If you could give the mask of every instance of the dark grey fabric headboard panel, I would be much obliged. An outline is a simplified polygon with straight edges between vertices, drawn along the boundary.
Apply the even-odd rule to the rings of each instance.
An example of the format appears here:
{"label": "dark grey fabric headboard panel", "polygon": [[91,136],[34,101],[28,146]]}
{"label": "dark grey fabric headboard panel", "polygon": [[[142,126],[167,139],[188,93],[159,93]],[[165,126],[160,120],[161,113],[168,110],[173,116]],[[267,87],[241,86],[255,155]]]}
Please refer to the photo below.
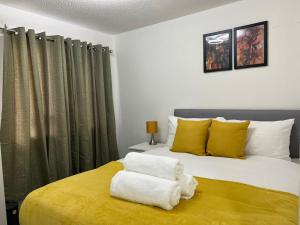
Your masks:
{"label": "dark grey fabric headboard panel", "polygon": [[186,118],[208,118],[223,117],[227,119],[236,119],[249,120],[266,121],[283,120],[288,119],[295,118],[295,123],[292,129],[291,135],[290,146],[290,154],[291,158],[299,158],[299,138],[300,132],[299,134],[300,124],[300,110],[242,110],[220,109],[175,109],[174,114],[176,116]]}

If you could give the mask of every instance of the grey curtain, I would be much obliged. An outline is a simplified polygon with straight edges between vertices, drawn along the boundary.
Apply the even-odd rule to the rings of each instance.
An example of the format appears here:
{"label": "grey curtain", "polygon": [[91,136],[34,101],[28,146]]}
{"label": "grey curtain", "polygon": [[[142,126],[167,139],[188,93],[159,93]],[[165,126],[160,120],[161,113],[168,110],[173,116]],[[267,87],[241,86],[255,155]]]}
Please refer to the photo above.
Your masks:
{"label": "grey curtain", "polygon": [[25,31],[25,28],[17,28],[16,33],[10,32],[4,32],[3,108],[0,134],[4,176],[6,199],[19,200],[32,190],[53,181],[84,171],[95,168],[112,160],[118,159],[118,153],[116,141],[115,121],[113,104],[109,49],[100,45],[93,45],[77,40],[65,39],[60,36],[46,37],[45,33],[35,34],[34,30]]}

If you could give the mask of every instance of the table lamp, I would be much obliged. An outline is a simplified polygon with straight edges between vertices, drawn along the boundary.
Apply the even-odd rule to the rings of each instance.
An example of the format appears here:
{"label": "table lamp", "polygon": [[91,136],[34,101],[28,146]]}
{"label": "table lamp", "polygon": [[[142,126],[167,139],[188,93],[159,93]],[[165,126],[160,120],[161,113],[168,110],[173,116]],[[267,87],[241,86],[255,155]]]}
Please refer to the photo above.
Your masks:
{"label": "table lamp", "polygon": [[146,129],[147,133],[150,133],[151,134],[151,138],[149,144],[150,145],[156,145],[157,143],[154,138],[154,134],[157,133],[158,130],[157,121],[146,121]]}

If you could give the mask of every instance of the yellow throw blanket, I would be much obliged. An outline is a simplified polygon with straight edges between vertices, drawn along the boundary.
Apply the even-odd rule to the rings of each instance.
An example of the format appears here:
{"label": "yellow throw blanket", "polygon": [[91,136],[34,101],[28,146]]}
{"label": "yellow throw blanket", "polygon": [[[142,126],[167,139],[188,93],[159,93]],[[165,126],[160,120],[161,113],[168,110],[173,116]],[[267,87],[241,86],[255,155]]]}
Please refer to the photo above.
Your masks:
{"label": "yellow throw blanket", "polygon": [[55,182],[36,190],[29,194],[22,204],[20,214],[20,224],[23,225],[168,225],[276,225],[297,225],[298,197],[294,195],[282,192],[259,188],[252,186],[239,183],[201,178],[197,178],[199,184],[194,197],[190,200],[181,200],[180,204],[172,211],[166,211],[155,207],[147,206],[118,199],[110,196],[109,189],[111,179],[115,173],[123,168],[121,163],[116,162],[112,162],[99,168]]}

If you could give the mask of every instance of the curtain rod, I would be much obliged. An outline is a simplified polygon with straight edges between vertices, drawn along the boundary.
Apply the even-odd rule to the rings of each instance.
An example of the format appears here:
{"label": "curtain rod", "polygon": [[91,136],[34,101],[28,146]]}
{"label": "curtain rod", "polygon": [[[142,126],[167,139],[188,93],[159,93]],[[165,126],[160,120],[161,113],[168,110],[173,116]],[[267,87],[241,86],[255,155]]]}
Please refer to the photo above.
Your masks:
{"label": "curtain rod", "polygon": [[[13,33],[17,35],[18,33],[18,32],[12,29],[9,29],[4,27],[0,27],[0,30],[3,32],[5,30],[11,33]],[[50,41],[54,42],[56,40],[49,38],[51,37],[46,37],[47,42],[48,41]],[[42,38],[36,34],[36,38],[38,39]],[[111,53],[112,55],[113,52],[110,48],[109,53]],[[93,49],[97,49],[96,48],[92,46],[91,48]],[[105,51],[104,47],[102,50]],[[66,40],[63,41],[66,42]],[[73,47],[73,44],[72,45]]]}

